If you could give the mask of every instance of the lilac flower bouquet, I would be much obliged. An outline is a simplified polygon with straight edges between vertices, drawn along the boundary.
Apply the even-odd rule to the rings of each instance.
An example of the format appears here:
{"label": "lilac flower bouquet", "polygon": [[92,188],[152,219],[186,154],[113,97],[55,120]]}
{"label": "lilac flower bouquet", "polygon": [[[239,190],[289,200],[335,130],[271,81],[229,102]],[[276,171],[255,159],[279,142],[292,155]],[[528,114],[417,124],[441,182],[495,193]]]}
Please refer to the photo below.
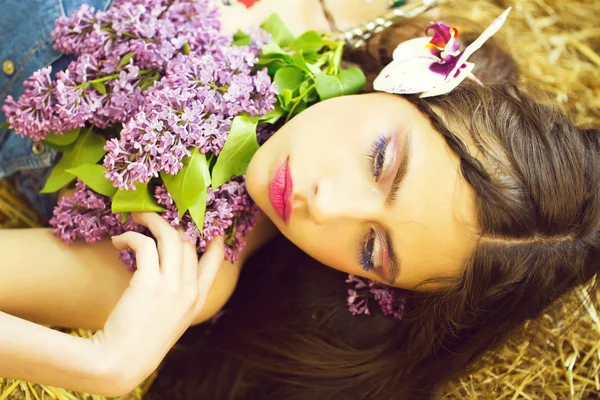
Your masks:
{"label": "lilac flower bouquet", "polygon": [[[158,212],[173,225],[182,226],[188,239],[195,243],[200,254],[213,237],[226,236],[226,257],[233,262],[244,245],[244,237],[253,227],[257,210],[246,192],[243,177],[249,161],[258,148],[257,127],[262,136],[273,131],[269,126],[288,119],[316,101],[361,91],[365,77],[359,69],[343,70],[339,67],[344,43],[331,42],[312,30],[295,39],[276,16],[269,18],[261,27],[239,32],[231,38],[221,34],[218,12],[209,0],[117,0],[107,12],[97,12],[85,4],[69,18],[59,18],[52,36],[56,49],[74,57],[68,68],[53,75],[50,67],[39,69],[24,85],[28,88],[18,100],[8,97],[2,109],[6,115],[8,126],[23,136],[43,141],[59,152],[61,158],[53,169],[42,192],[54,192],[74,184],[75,194],[59,201],[50,222],[56,235],[68,243],[80,238],[94,243],[106,235],[115,235],[128,230],[143,230],[129,218],[129,213],[144,211]],[[121,256],[130,265],[134,265],[130,252]]]}

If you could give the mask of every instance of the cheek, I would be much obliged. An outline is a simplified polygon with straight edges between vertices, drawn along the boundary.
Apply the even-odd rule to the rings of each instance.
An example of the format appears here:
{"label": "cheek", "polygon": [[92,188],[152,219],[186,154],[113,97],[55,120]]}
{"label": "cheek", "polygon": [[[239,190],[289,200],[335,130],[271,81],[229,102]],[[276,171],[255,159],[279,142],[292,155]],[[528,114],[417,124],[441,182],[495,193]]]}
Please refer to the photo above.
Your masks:
{"label": "cheek", "polygon": [[354,235],[348,233],[351,229],[338,229],[306,224],[306,226],[296,226],[289,230],[282,230],[285,236],[303,251],[313,258],[326,266],[348,273],[356,273],[356,263],[355,259],[356,247]]}

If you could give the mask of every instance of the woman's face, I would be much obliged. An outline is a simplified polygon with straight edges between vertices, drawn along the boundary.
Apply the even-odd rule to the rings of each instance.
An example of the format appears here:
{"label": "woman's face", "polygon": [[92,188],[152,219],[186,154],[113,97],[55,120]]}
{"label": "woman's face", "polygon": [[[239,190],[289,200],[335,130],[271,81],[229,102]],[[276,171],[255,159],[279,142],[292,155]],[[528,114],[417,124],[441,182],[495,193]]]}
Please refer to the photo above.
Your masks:
{"label": "woman's face", "polygon": [[383,93],[341,97],[318,103],[290,121],[259,149],[249,165],[246,180],[250,196],[285,236],[313,258],[333,268],[410,290],[423,281],[433,278],[457,277],[474,247],[477,234],[476,195],[460,174],[458,157],[451,151],[440,133],[433,129],[428,118],[403,97]]}

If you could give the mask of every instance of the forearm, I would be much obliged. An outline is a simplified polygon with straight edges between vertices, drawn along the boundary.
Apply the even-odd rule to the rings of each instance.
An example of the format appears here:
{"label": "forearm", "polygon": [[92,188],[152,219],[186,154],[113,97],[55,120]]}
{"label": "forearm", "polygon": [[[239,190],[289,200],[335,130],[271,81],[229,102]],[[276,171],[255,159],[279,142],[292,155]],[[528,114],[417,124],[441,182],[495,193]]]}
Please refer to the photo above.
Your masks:
{"label": "forearm", "polygon": [[[132,274],[118,258],[116,250],[107,239],[93,245],[82,242],[69,245],[54,237],[50,229],[25,229],[21,230],[0,230],[0,251],[2,255],[0,266],[0,310],[19,317],[42,324],[65,327],[97,329],[102,328],[108,316],[129,284]],[[236,285],[242,262],[257,248],[274,234],[272,226],[261,217],[261,222],[248,240],[248,244],[237,264],[223,263],[211,288],[204,308],[193,323],[200,323],[208,320],[220,310],[230,297]]]}
{"label": "forearm", "polygon": [[117,257],[117,252],[108,240],[94,244],[78,243],[69,245],[54,237],[49,229],[26,229],[24,230],[0,230],[0,247],[2,254],[2,261],[0,267],[0,310],[37,323],[68,327],[100,329],[129,283],[132,274]]}
{"label": "forearm", "polygon": [[0,349],[2,356],[0,363],[0,376],[25,380],[48,385],[66,388],[77,391],[112,396],[122,395],[130,391],[142,377],[127,376],[130,372],[125,368],[125,363],[89,339],[72,336],[20,319],[4,313],[0,313]]}

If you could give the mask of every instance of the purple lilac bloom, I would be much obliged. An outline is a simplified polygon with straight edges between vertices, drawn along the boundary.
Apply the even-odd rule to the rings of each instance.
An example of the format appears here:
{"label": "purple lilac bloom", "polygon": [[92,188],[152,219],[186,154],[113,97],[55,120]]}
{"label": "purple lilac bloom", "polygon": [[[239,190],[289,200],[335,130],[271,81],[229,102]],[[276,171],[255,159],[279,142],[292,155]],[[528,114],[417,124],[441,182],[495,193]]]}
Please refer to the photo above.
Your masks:
{"label": "purple lilac bloom", "polygon": [[84,239],[88,244],[100,241],[102,237],[107,235],[111,236],[118,235],[127,231],[143,231],[142,227],[129,220],[125,224],[121,223],[121,213],[111,214],[111,198],[94,193],[82,182],[78,180],[76,184],[76,189],[72,196],[61,198],[53,211],[53,217],[49,222],[54,228],[53,233],[67,243],[72,243],[79,238]]}
{"label": "purple lilac bloom", "polygon": [[226,240],[225,257],[232,262],[237,262],[238,253],[244,248],[246,243],[244,238],[255,226],[258,209],[248,195],[242,178],[234,178],[217,189],[208,188],[207,202],[202,234],[187,211],[183,216],[179,215],[176,205],[164,186],[157,186],[155,190],[155,197],[158,203],[166,208],[162,215],[172,226],[183,226],[185,238],[195,244],[199,253],[203,253],[208,242],[219,236],[224,236]]}
{"label": "purple lilac bloom", "polygon": [[353,289],[348,289],[347,302],[349,310],[353,315],[357,315],[361,314],[370,315],[369,302],[371,298],[378,303],[383,314],[401,320],[403,316],[406,302],[406,296],[401,290],[387,286],[369,279],[355,276],[350,274],[346,282],[353,285]]}
{"label": "purple lilac bloom", "polygon": [[118,254],[119,259],[125,264],[130,271],[134,271],[137,269],[135,252],[131,249],[124,249],[126,250],[121,250]]}
{"label": "purple lilac bloom", "polygon": [[55,94],[55,89],[50,78],[51,70],[51,66],[37,71],[23,84],[27,89],[16,102],[11,96],[7,96],[6,102],[2,109],[6,116],[7,121],[15,131],[24,136],[37,140],[43,139],[49,133],[53,130],[56,119],[56,114],[53,106]]}
{"label": "purple lilac bloom", "polygon": [[244,30],[246,34],[250,35],[250,42],[251,40],[250,48],[251,52],[257,56],[260,55],[261,50],[264,45],[271,42],[272,38],[270,34],[257,26],[253,26]]}
{"label": "purple lilac bloom", "polygon": [[219,154],[225,143],[232,119],[243,111],[255,115],[263,115],[272,110],[276,99],[276,89],[266,71],[251,72],[256,59],[247,46],[224,48],[219,55],[189,56],[179,55],[169,64],[164,77],[146,92],[140,112],[123,126],[120,139],[113,139],[107,143],[104,164],[108,172],[106,177],[117,187],[124,189],[133,189],[136,182],[147,182],[162,172],[176,174],[183,166],[183,157],[190,155],[188,148],[197,147],[203,153]]}
{"label": "purple lilac bloom", "polygon": [[95,9],[84,3],[80,8],[75,11],[70,18],[64,17],[60,17],[56,20],[55,27],[52,33],[51,37],[54,42],[54,48],[66,54],[82,54],[84,50],[89,46],[89,38],[94,31],[95,16],[94,15]]}
{"label": "purple lilac bloom", "polygon": [[[224,146],[233,118],[241,113],[264,115],[274,108],[277,90],[266,70],[253,70],[262,47],[271,37],[259,28],[250,29],[251,46],[231,46],[231,38],[221,34],[218,10],[209,0],[116,0],[106,13],[84,5],[68,18],[60,17],[52,34],[55,49],[77,57],[65,71],[58,72],[53,82],[50,77],[51,68],[39,69],[25,84],[28,90],[16,101],[10,96],[2,108],[11,127],[21,134],[36,140],[44,139],[48,133],[61,134],[71,129],[92,125],[107,130],[105,165],[108,177],[117,188],[134,190],[135,182],[149,182],[161,172],[176,174],[182,167],[182,162],[194,146],[204,153],[219,154]],[[180,216],[170,196],[160,184],[156,189],[156,200],[167,208],[162,216],[173,224],[183,226],[188,238],[196,243],[199,252],[203,252],[208,242],[217,236],[226,236],[226,258],[234,262],[245,244],[244,238],[255,225],[257,208],[248,195],[242,178],[235,178],[215,190],[208,189],[205,221],[200,231],[188,213]],[[50,221],[56,235],[69,243],[79,239],[94,242],[106,235],[116,235],[128,230],[147,231],[129,220],[123,225],[120,214],[111,214],[111,198],[97,194],[78,181],[74,196],[60,200]],[[119,255],[131,268],[135,268],[135,254],[130,250]],[[125,55],[131,56],[126,63],[123,59]]]}
{"label": "purple lilac bloom", "polygon": [[91,119],[95,112],[101,105],[103,96],[90,86],[82,87],[77,84],[71,68],[65,71],[59,71],[56,76],[56,103],[54,108],[58,118],[62,122],[56,127],[55,132],[64,132],[71,129],[82,127]]}
{"label": "purple lilac bloom", "polygon": [[120,123],[124,123],[135,116],[143,104],[143,94],[139,85],[140,79],[138,75],[139,69],[137,66],[130,63],[129,65],[122,67],[118,74],[118,78],[106,83],[108,95],[101,100],[101,104],[92,117],[91,122],[96,126],[103,128]]}

